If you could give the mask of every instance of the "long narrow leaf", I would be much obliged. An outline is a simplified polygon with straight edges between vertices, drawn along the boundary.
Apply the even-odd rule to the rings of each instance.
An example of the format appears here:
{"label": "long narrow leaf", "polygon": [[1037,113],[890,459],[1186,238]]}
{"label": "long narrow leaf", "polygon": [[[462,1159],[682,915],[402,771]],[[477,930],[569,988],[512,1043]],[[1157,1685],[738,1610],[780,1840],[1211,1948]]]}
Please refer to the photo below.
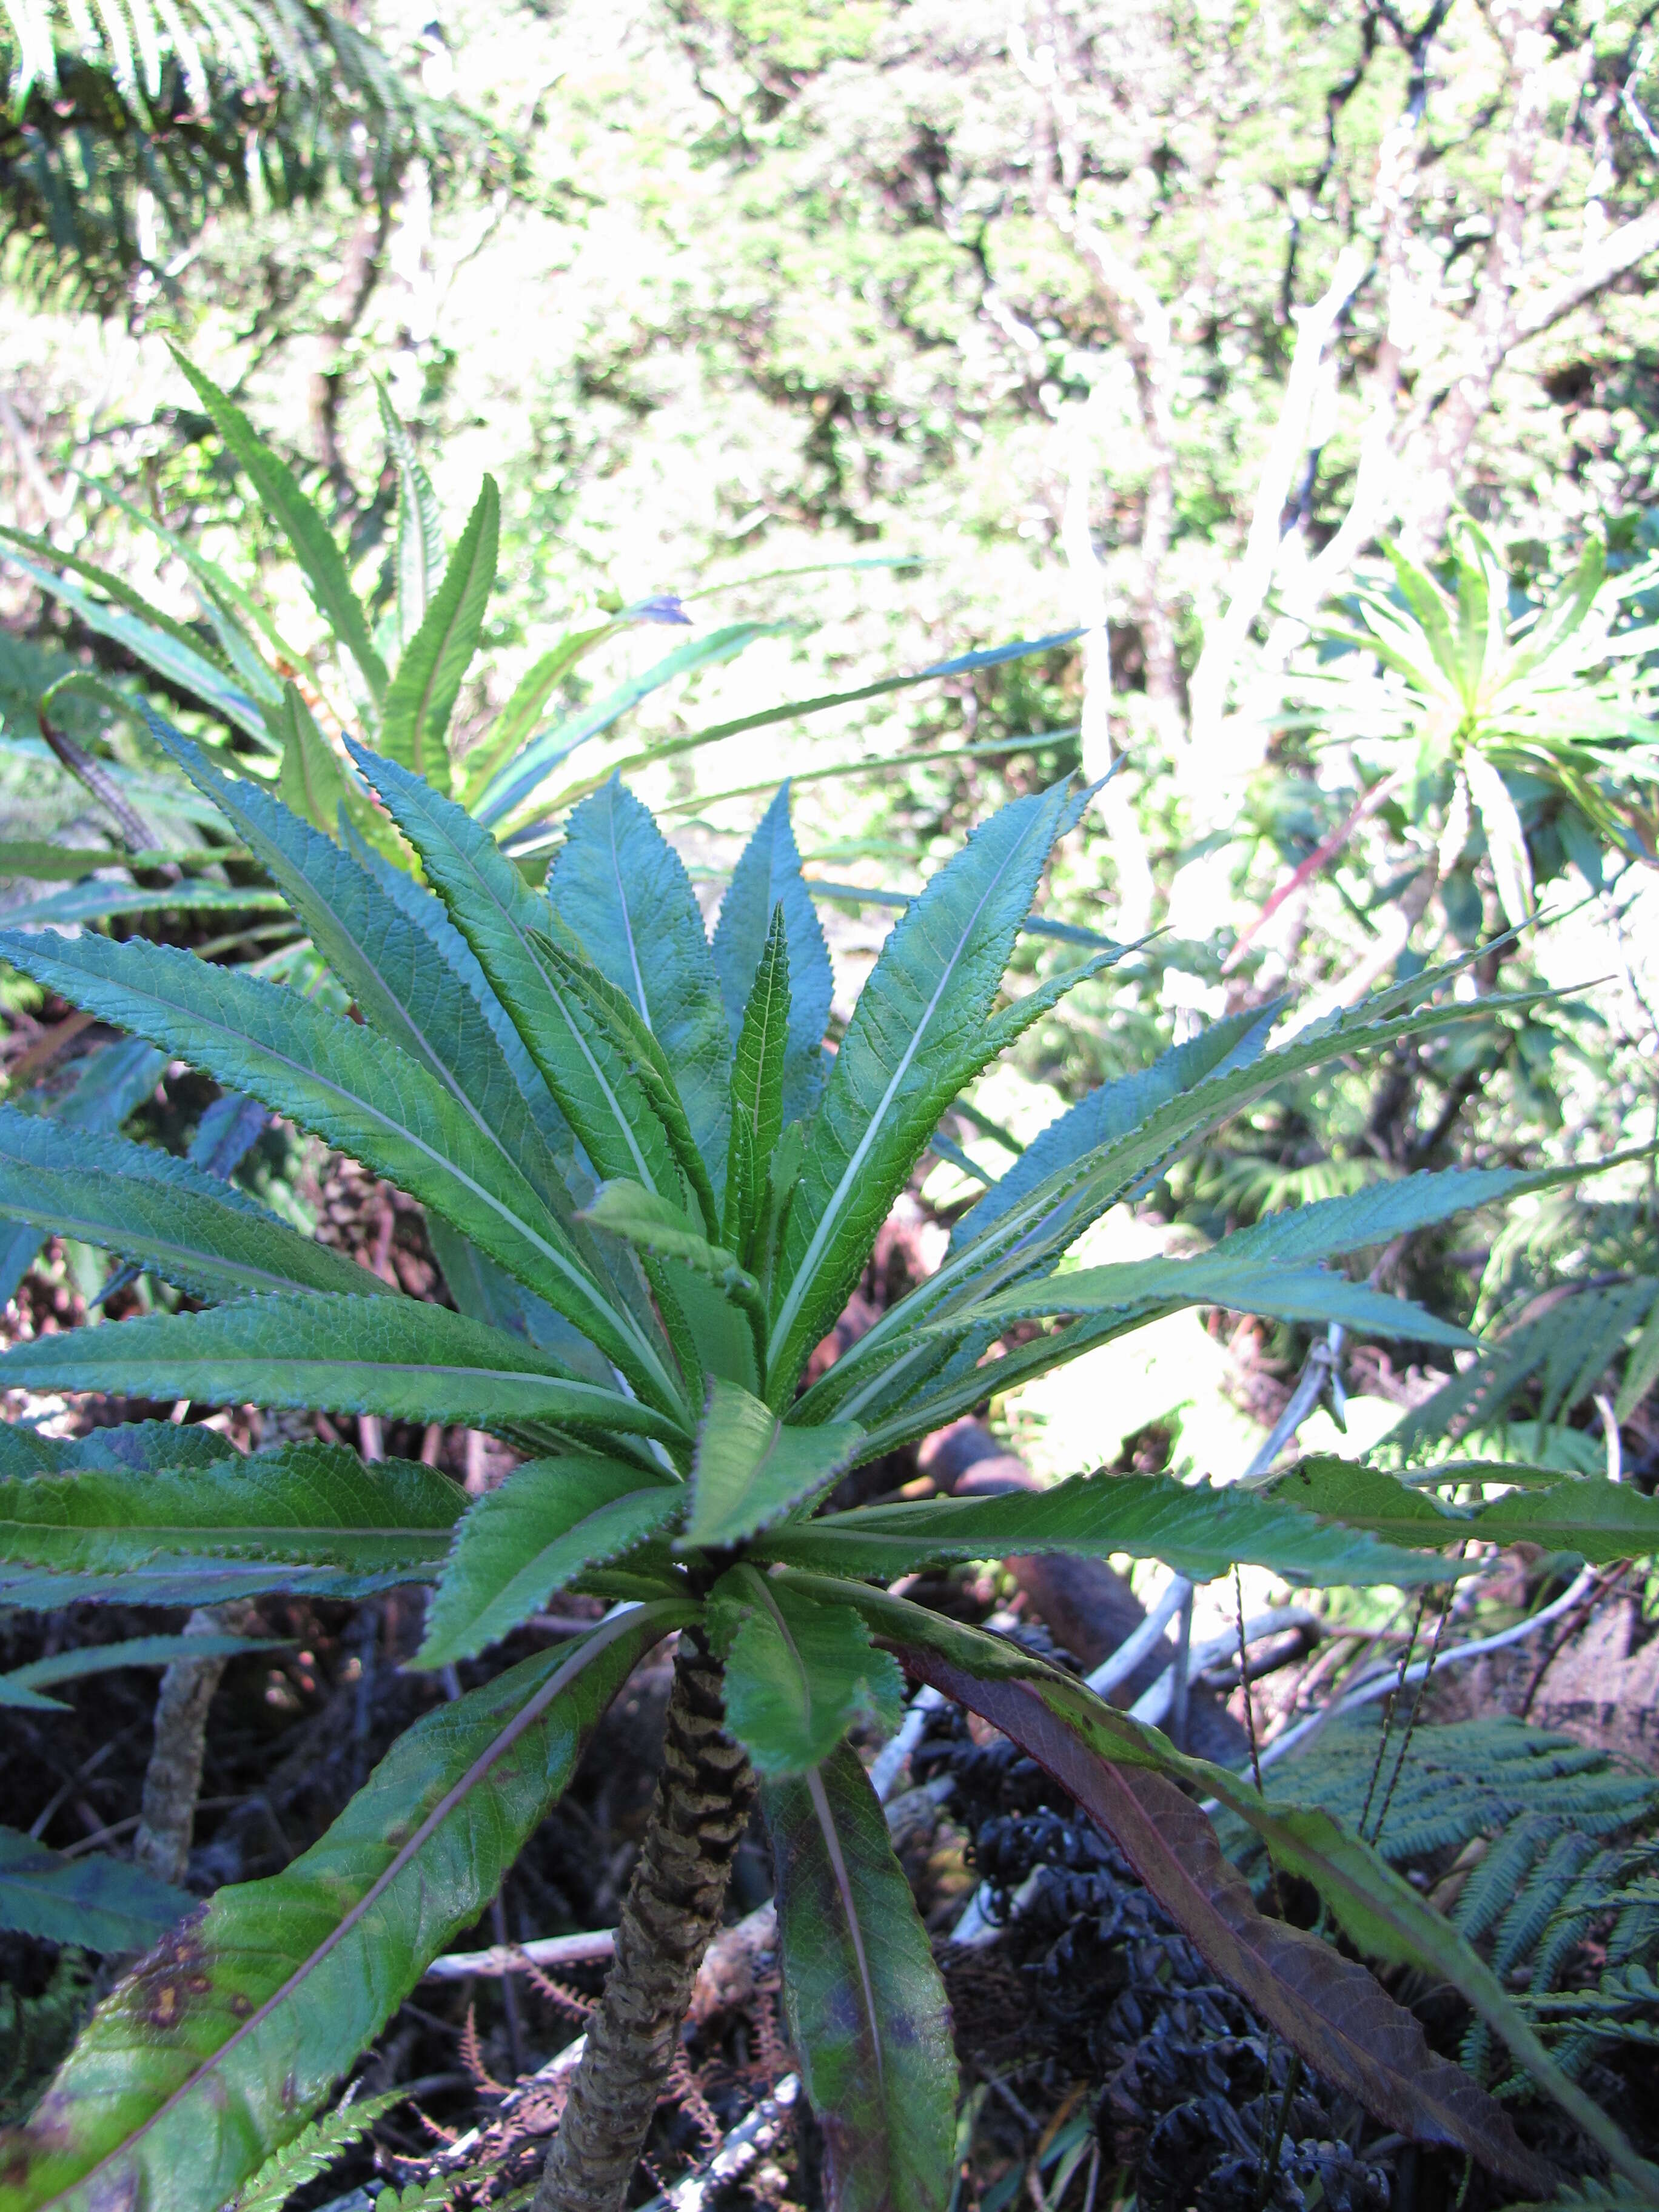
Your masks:
{"label": "long narrow leaf", "polygon": [[401,659],[385,696],[380,733],[380,749],[403,766],[447,791],[451,781],[447,732],[458,692],[475,652],[496,571],[499,537],[500,492],[488,476],[441,581],[427,606],[417,631],[406,639]]}
{"label": "long narrow leaf", "polygon": [[536,1656],[420,1722],[403,1736],[325,1837],[276,1877],[221,1889],[203,1913],[150,1954],[101,2006],[27,2125],[0,2137],[0,2208],[8,2212],[149,2201],[176,2212],[218,2212],[237,2187],[294,2135],[441,1949],[484,1908],[522,1844],[563,1788],[599,1717],[645,1650],[688,1617],[688,1608],[666,1604],[639,1609],[598,1630],[577,1648]]}
{"label": "long narrow leaf", "polygon": [[722,901],[712,948],[734,1050],[776,909],[782,908],[789,984],[789,1011],[782,1078],[782,1115],[786,1122],[802,1119],[813,1109],[823,1088],[824,1058],[823,1043],[834,988],[833,972],[821,922],[805,881],[789,814],[789,786],[780,788],[740,857]]}
{"label": "long narrow leaf", "polygon": [[69,1857],[10,1828],[0,1827],[0,1925],[59,1944],[76,1945],[100,1953],[123,1953],[148,1945],[191,1908],[191,1898],[137,1868],[98,1853]]}
{"label": "long narrow leaf", "polygon": [[811,1127],[801,1180],[791,1209],[782,1264],[783,1284],[769,1348],[769,1388],[775,1402],[786,1402],[810,1352],[839,1311],[865,1259],[871,1238],[947,1106],[983,1061],[986,1025],[1013,944],[1065,810],[1066,792],[1058,787],[1045,794],[1016,799],[1000,810],[937,875],[890,937],[859,1000]]}
{"label": "long narrow leaf", "polygon": [[252,1299],[198,1315],[154,1316],[23,1342],[0,1356],[0,1388],[106,1392],[140,1399],[185,1397],[207,1405],[282,1405],[495,1429],[538,1423],[676,1440],[682,1433],[672,1420],[634,1398],[570,1378],[561,1364],[519,1338],[489,1329],[437,1306],[410,1298],[358,1299],[330,1295]]}
{"label": "long narrow leaf", "polygon": [[228,448],[246,473],[264,507],[287,536],[319,611],[356,663],[374,699],[380,703],[386,690],[386,671],[371,640],[365,612],[351,587],[340,552],[318,512],[282,459],[260,439],[240,408],[175,348],[173,356],[198,396]]}
{"label": "long narrow leaf", "polygon": [[824,2131],[830,2212],[940,2212],[951,2191],[957,2072],[945,1992],[902,1870],[894,1856],[880,1807],[856,1754],[842,1746],[815,1773],[763,1785],[761,1801],[773,1848],[785,2012],[808,2093]]}

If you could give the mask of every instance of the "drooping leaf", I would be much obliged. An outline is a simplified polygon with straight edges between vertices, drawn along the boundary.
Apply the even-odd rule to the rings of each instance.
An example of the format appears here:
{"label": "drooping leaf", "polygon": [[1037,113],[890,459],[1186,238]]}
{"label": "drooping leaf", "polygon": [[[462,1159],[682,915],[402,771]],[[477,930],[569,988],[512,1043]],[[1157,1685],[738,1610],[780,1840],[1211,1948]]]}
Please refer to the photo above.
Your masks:
{"label": "drooping leaf", "polygon": [[473,1504],[456,1528],[453,1548],[428,1613],[425,1638],[413,1664],[433,1668],[470,1656],[498,1641],[586,1568],[618,1559],[662,1525],[684,1502],[678,1485],[648,1481],[638,1466],[586,1455],[568,1454],[526,1463]]}
{"label": "drooping leaf", "polygon": [[319,1291],[369,1297],[388,1290],[372,1273],[306,1236],[216,1178],[159,1149],[88,1132],[0,1106],[0,1211],[41,1232],[72,1236],[141,1264],[204,1298],[221,1300],[255,1292]]}
{"label": "drooping leaf", "polygon": [[1517,808],[1499,772],[1477,747],[1470,746],[1463,754],[1462,766],[1485,830],[1501,905],[1510,927],[1518,927],[1530,918],[1535,902],[1525,834]]}
{"label": "drooping leaf", "polygon": [[1504,2040],[1528,2070],[1626,2173],[1650,2178],[1617,2126],[1557,2069],[1522,2010],[1469,1943],[1374,1851],[1325,1814],[1267,1802],[1232,1771],[1176,1752],[1165,1739],[1015,1647],[859,1584],[840,1587],[912,1673],[959,1699],[1024,1745],[1105,1826],[1199,1950],[1322,2073],[1416,2140],[1455,2143],[1506,2179],[1535,2190],[1548,2180],[1541,2162],[1521,2146],[1500,2106],[1458,2069],[1429,2053],[1416,2021],[1327,1946],[1279,1921],[1262,1921],[1243,1881],[1222,1857],[1206,1816],[1170,1784],[1176,1779],[1216,1797],[1257,1832],[1281,1867],[1312,1883],[1360,1948],[1388,1963],[1409,1964],[1451,1984]]}
{"label": "drooping leaf", "polygon": [[815,1108],[823,1086],[823,1042],[833,994],[833,972],[821,922],[805,881],[790,818],[789,786],[786,783],[778,792],[740,857],[722,901],[712,947],[733,1048],[737,1048],[776,908],[783,908],[789,996],[781,1113],[786,1122],[803,1118]]}
{"label": "drooping leaf", "polygon": [[1596,1565],[1659,1551],[1659,1501],[1629,1485],[1593,1477],[1563,1480],[1556,1472],[1511,1467],[1504,1463],[1454,1462],[1434,1471],[1437,1480],[1510,1483],[1542,1475],[1545,1486],[1516,1490],[1474,1506],[1449,1506],[1383,1470],[1336,1458],[1316,1456],[1303,1461],[1274,1485],[1273,1496],[1331,1522],[1371,1531],[1394,1542],[1439,1544],[1467,1538],[1501,1546],[1521,1541],[1578,1556]]}
{"label": "drooping leaf", "polygon": [[149,1036],[229,1085],[249,1092],[436,1209],[582,1328],[644,1389],[667,1391],[666,1377],[634,1328],[611,1308],[574,1253],[568,1235],[526,1176],[485,1145],[437,1079],[396,1047],[289,991],[173,948],[87,937],[71,940],[51,935],[0,937],[0,949],[15,965],[107,1019]]}
{"label": "drooping leaf", "polygon": [[69,1857],[15,1830],[0,1826],[0,1927],[100,1953],[121,1953],[146,1946],[191,1908],[192,1899],[137,1867],[97,1853]]}
{"label": "drooping leaf", "polygon": [[881,1808],[856,1754],[842,1745],[813,1771],[764,1784],[761,1799],[773,1849],[785,2013],[809,2096],[824,2131],[830,2212],[941,2212],[952,2187],[957,2071],[946,1995],[904,1875],[895,1858]]}
{"label": "drooping leaf", "polygon": [[406,637],[401,658],[385,698],[380,738],[380,750],[404,767],[447,792],[450,785],[449,725],[461,684],[476,649],[497,566],[500,503],[495,481],[488,475],[440,585],[430,599],[417,631]]}
{"label": "drooping leaf", "polygon": [[814,1427],[786,1427],[765,1404],[733,1383],[716,1379],[711,1385],[708,1406],[700,1428],[692,1476],[692,1504],[683,1540],[690,1546],[710,1547],[734,1544],[757,1533],[823,1491],[850,1462],[861,1434],[854,1424],[833,1423]]}
{"label": "drooping leaf", "polygon": [[[247,734],[263,739],[264,726],[259,704],[221,666],[205,643],[123,587],[118,592],[126,608],[97,598],[46,566],[14,553],[8,557],[42,590],[67,606],[93,631],[106,636],[165,679],[203,702]],[[106,590],[117,590],[116,580],[54,547],[44,549],[44,558],[91,573]],[[0,537],[15,544],[31,544],[25,535],[0,527]]]}
{"label": "drooping leaf", "polygon": [[720,983],[694,892],[682,861],[641,803],[614,779],[574,811],[548,878],[548,895],[556,915],[573,932],[598,969],[629,1000],[664,1051],[700,1154],[707,1162],[724,1165],[730,1047]]}
{"label": "drooping leaf", "polygon": [[1090,1314],[1147,1307],[1169,1310],[1188,1305],[1212,1305],[1239,1312],[1320,1322],[1340,1322],[1357,1333],[1465,1347],[1476,1341],[1464,1328],[1439,1319],[1409,1300],[1394,1297],[1322,1268],[1255,1262],[1235,1249],[1249,1231],[1227,1238],[1217,1250],[1188,1259],[1157,1258],[1058,1273],[967,1308],[944,1325],[957,1329],[985,1322],[1004,1327],[1021,1320],[1063,1314]]}
{"label": "drooping leaf", "polygon": [[213,2212],[293,2136],[415,1984],[426,1964],[478,1916],[528,1836],[562,1790],[598,1717],[644,1651],[689,1616],[689,1608],[665,1603],[614,1619],[580,1642],[531,1659],[420,1721],[400,1739],[323,1838],[274,1878],[222,1888],[201,1912],[149,1954],[101,2005],[27,2124],[0,2136],[0,2208],[30,2212],[54,2203],[152,2202],[175,2212]]}
{"label": "drooping leaf", "polygon": [[652,1255],[674,1261],[707,1278],[735,1303],[753,1312],[763,1328],[759,1287],[731,1252],[710,1243],[681,1208],[630,1182],[613,1182],[604,1184],[580,1218]]}
{"label": "drooping leaf", "polygon": [[225,1657],[281,1647],[283,1639],[258,1639],[231,1635],[181,1636],[131,1638],[107,1644],[83,1646],[0,1673],[0,1705],[65,1711],[64,1701],[43,1695],[46,1687],[122,1667],[170,1665],[179,1658]]}
{"label": "drooping leaf", "polygon": [[[772,1528],[757,1547],[763,1555],[823,1571],[891,1579],[926,1564],[1050,1553],[1158,1558],[1194,1581],[1225,1575],[1237,1561],[1269,1566],[1282,1576],[1316,1585],[1419,1586],[1468,1571],[1447,1559],[1378,1542],[1361,1533],[1323,1526],[1313,1516],[1243,1489],[1183,1484],[1169,1476],[1100,1474],[1072,1478],[1045,1491],[967,1499],[933,1499],[865,1507]],[[1431,1526],[1402,1540],[1427,1544],[1455,1541],[1455,1528],[1438,1536]],[[785,1437],[821,1432],[785,1428]]]}
{"label": "drooping leaf", "polygon": [[0,1388],[106,1392],[141,1399],[185,1397],[204,1405],[281,1405],[495,1429],[538,1423],[677,1440],[682,1434],[672,1419],[632,1397],[570,1378],[558,1362],[520,1338],[486,1328],[436,1305],[401,1297],[369,1299],[316,1294],[250,1299],[199,1314],[146,1316],[23,1342],[0,1356]]}
{"label": "drooping leaf", "polygon": [[318,512],[283,461],[259,438],[240,409],[175,348],[174,358],[202,401],[227,447],[246,471],[265,509],[287,536],[318,610],[356,663],[373,698],[379,703],[386,690],[386,671],[373,645],[365,613],[351,586],[338,549]]}
{"label": "drooping leaf", "polygon": [[771,1778],[801,1773],[828,1757],[855,1720],[865,1715],[896,1726],[902,1705],[903,1681],[890,1657],[873,1648],[863,1621],[849,1606],[820,1603],[745,1565],[731,1569],[709,1595],[707,1613],[712,1640],[725,1662],[724,1701],[726,1729],[744,1746],[758,1774]]}
{"label": "drooping leaf", "polygon": [[769,1351],[769,1389],[775,1403],[786,1403],[811,1351],[841,1310],[891,1202],[948,1105],[984,1061],[986,1028],[1008,957],[1060,823],[1066,793],[1060,787],[1003,806],[935,876],[890,935],[860,995],[812,1123],[784,1243],[782,1280]]}
{"label": "drooping leaf", "polygon": [[170,886],[143,888],[116,881],[93,878],[6,908],[6,922],[14,927],[38,927],[48,924],[78,924],[143,913],[257,913],[280,910],[281,899],[261,887],[243,888],[208,882],[187,882]]}

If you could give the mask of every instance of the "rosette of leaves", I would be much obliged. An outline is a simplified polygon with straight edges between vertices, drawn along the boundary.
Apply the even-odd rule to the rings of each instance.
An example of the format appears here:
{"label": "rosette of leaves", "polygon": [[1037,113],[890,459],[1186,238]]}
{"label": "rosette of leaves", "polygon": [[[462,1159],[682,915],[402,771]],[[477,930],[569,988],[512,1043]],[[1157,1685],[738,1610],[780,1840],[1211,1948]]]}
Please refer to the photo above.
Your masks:
{"label": "rosette of leaves", "polygon": [[940,868],[890,934],[833,1057],[823,1048],[831,971],[780,793],[741,858],[710,941],[682,864],[644,807],[613,781],[576,809],[544,890],[533,889],[470,812],[405,763],[354,746],[354,763],[421,861],[421,884],[356,837],[338,844],[158,721],[155,738],[267,868],[358,1017],[176,948],[11,932],[3,957],[42,984],[308,1129],[423,1205],[455,1310],[399,1295],[181,1158],[0,1109],[0,1210],[74,1231],[172,1279],[201,1304],[21,1344],[0,1358],[0,1387],[307,1407],[489,1429],[526,1455],[498,1489],[474,1501],[434,1469],[304,1443],[248,1456],[161,1423],[81,1449],[9,1431],[0,1499],[0,1598],[40,1607],[103,1596],[201,1602],[277,1589],[349,1597],[404,1580],[435,1584],[417,1666],[477,1656],[564,1589],[615,1601],[592,1632],[496,1675],[410,1729],[328,1834],[277,1877],[222,1891],[118,1984],[0,2161],[0,2208],[153,2203],[213,2212],[303,2125],[435,1955],[479,1915],[636,1661],[678,1632],[661,1778],[616,1951],[538,2200],[544,2209],[622,2205],[757,1789],[775,1849],[785,2004],[840,2207],[943,2208],[951,2191],[956,2072],[942,1984],[848,1730],[895,1712],[906,1673],[959,1698],[1031,1751],[1108,1829],[1200,1951],[1318,2070],[1415,2140],[1455,2146],[1539,2195],[1549,2180],[1501,2112],[1352,1957],[1258,1911],[1184,1785],[1237,1811],[1369,1954],[1447,1979],[1633,2175],[1644,2171],[1596,2108],[1559,2077],[1503,1987],[1412,1889],[1321,1812],[1271,1804],[1010,1644],[887,1594],[883,1583],[927,1564],[1041,1551],[1155,1556],[1197,1577],[1252,1559],[1310,1583],[1431,1583],[1462,1572],[1442,1517],[1390,1541],[1340,1510],[1152,1477],[1077,1476],[1039,1495],[830,1505],[839,1477],[1022,1380],[1181,1307],[1218,1304],[1458,1344],[1463,1332],[1341,1273],[1340,1255],[1549,1178],[1500,1171],[1414,1177],[1278,1217],[1196,1257],[1063,1268],[1079,1234],[1184,1145],[1297,1072],[1455,1025],[1475,1012],[1421,976],[1270,1050],[1264,1017],[1234,1017],[1079,1103],[957,1222],[945,1262],[806,1389],[803,1376],[865,1268],[877,1231],[956,1096],[1105,955],[1006,998],[1004,973],[1054,846],[1081,804],[1060,787],[1016,798]]}
{"label": "rosette of leaves", "polygon": [[1627,604],[1651,588],[1651,567],[1609,578],[1602,542],[1590,538],[1575,571],[1547,599],[1529,599],[1516,589],[1490,539],[1467,519],[1454,532],[1443,580],[1389,544],[1394,589],[1359,588],[1343,601],[1351,622],[1322,625],[1323,637],[1365,657],[1357,666],[1342,653],[1297,681],[1328,731],[1370,753],[1393,754],[1409,817],[1440,809],[1439,876],[1449,885],[1479,823],[1505,917],[1517,926],[1532,914],[1534,874],[1553,875],[1570,859],[1599,884],[1603,845],[1640,858],[1651,857],[1659,771],[1659,721],[1654,720],[1653,668],[1659,629],[1627,617]]}

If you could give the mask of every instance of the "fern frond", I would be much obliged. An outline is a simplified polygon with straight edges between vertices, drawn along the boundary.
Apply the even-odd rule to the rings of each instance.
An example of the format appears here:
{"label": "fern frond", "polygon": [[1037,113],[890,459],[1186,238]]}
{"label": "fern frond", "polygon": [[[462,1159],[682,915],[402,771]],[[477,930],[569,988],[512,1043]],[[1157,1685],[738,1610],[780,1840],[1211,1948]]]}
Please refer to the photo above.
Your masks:
{"label": "fern frond", "polygon": [[378,2097],[339,2106],[313,2122],[264,2164],[233,2201],[229,2212],[278,2212],[301,2187],[322,2175],[341,2154],[361,2138],[383,2113],[404,2100],[404,2092],[395,2090]]}

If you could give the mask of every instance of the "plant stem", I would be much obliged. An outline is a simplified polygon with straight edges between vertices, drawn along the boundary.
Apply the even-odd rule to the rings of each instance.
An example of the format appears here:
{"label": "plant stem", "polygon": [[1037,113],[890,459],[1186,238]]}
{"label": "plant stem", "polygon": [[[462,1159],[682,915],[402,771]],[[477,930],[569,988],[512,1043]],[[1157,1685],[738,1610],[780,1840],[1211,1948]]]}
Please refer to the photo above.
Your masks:
{"label": "plant stem", "polygon": [[700,1960],[720,1920],[732,1859],[745,1829],[755,1784],[745,1755],[723,1732],[722,1670],[693,1630],[682,1635],[666,1716],[662,1768],[642,1850],[620,1917],[611,1970],[533,2203],[532,2212],[619,2212],[675,2056]]}

